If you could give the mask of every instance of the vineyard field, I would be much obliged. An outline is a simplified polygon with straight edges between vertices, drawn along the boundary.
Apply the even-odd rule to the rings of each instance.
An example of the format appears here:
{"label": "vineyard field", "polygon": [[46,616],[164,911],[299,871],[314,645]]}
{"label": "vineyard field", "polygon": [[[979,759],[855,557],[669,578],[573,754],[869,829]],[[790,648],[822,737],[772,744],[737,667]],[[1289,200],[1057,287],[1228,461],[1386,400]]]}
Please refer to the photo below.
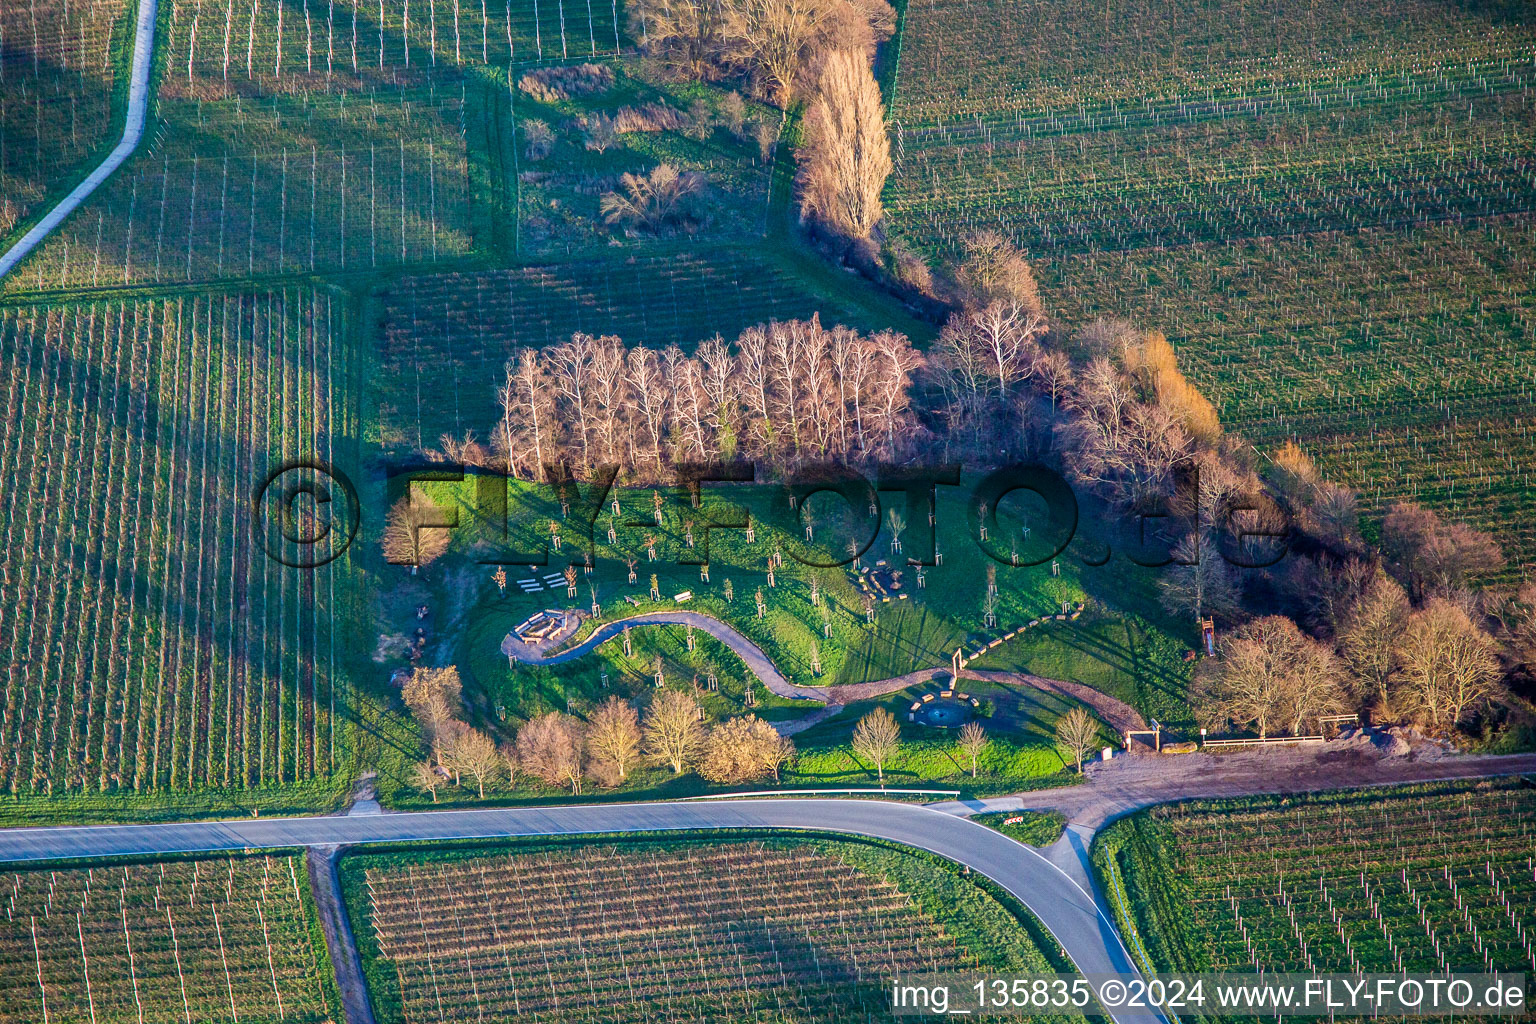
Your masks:
{"label": "vineyard field", "polygon": [[736,251],[701,250],[661,256],[405,278],[385,293],[381,348],[388,384],[381,388],[380,419],[387,445],[433,446],[441,434],[473,431],[483,439],[502,417],[494,399],[506,360],[521,346],[541,347],[567,340],[573,332],[617,335],[630,344],[662,348],[675,342],[687,350],[718,332],[729,339],[752,324],[820,315],[824,324],[845,323],[866,329],[866,314],[822,295],[810,283],[776,263]]}
{"label": "vineyard field", "polygon": [[446,87],[325,97],[297,97],[165,104],[162,143],[137,155],[4,283],[11,292],[195,282],[280,274],[362,270],[450,258],[469,251],[477,227],[466,138],[466,90]]}
{"label": "vineyard field", "polygon": [[1110,888],[1121,878],[1136,907],[1136,925],[1159,969],[1288,972],[1515,972],[1536,970],[1536,869],[1536,792],[1516,780],[1367,793],[1327,794],[1287,802],[1270,800],[1161,807],[1116,825],[1104,834],[1096,859]]}
{"label": "vineyard field", "polygon": [[442,70],[481,66],[494,69],[615,56],[623,44],[620,8],[616,0],[425,0],[285,0],[167,0],[164,98],[220,99],[235,95],[298,94],[356,90],[370,84],[397,83]]}
{"label": "vineyard field", "polygon": [[776,841],[628,847],[568,847],[536,853],[486,851],[434,860],[366,856],[342,862],[378,1019],[382,1022],[515,1018],[548,1022],[589,1019],[594,1012],[609,1021],[673,1020],[860,1021],[888,1010],[882,984],[897,972],[1045,966],[1046,960],[1003,906],[945,868],[911,854],[841,843]]}
{"label": "vineyard field", "polygon": [[0,5],[0,238],[10,233],[17,222],[33,212],[35,205],[111,136],[112,97],[116,75],[113,53],[114,34],[120,32],[127,3],[123,0],[30,0]]}
{"label": "vineyard field", "polygon": [[1536,442],[1530,431],[1536,400],[1536,303],[1536,219],[1520,216],[1490,220],[1476,228],[1438,225],[1402,231],[1379,230],[1213,244],[1172,252],[1156,249],[1069,257],[1053,274],[1056,294],[1078,322],[1134,304],[1181,342],[1181,359],[1219,408],[1222,421],[1268,451],[1295,437],[1331,478],[1358,491],[1363,509],[1380,514],[1395,500],[1413,500],[1454,513],[1455,517],[1498,536],[1515,566],[1536,557]]}
{"label": "vineyard field", "polygon": [[43,1021],[92,1021],[98,1024],[163,1024],[190,1020],[215,1024],[327,1024],[334,1020],[326,978],[330,965],[311,938],[317,934],[303,859],[295,856],[253,856],[16,872],[0,878],[0,898],[5,904],[5,920],[0,923],[0,1023],[31,1024]]}
{"label": "vineyard field", "polygon": [[1497,0],[1451,6],[1431,2],[1359,4],[1140,2],[1093,7],[914,0],[907,12],[892,107],[897,168],[886,192],[896,234],[932,260],[953,258],[966,234],[991,229],[1010,236],[1035,260],[1047,305],[1069,330],[1100,316],[1120,316],[1166,332],[1229,426],[1268,451],[1296,438],[1329,476],[1359,491],[1368,513],[1414,499],[1495,531],[1516,570],[1536,559],[1527,429],[1536,343],[1528,325],[1535,201],[1536,24],[1529,7]]}
{"label": "vineyard field", "polygon": [[251,494],[279,461],[306,458],[333,460],[357,427],[346,382],[351,371],[343,303],[326,291],[290,291],[36,307],[0,307],[0,358],[4,365],[0,462],[13,485],[0,494],[0,512],[13,545],[0,573],[6,595],[3,714],[0,718],[0,785],[16,794],[261,787],[326,777],[336,767],[346,740],[339,722],[349,690],[337,670],[336,594],[347,586],[341,562],[308,573],[270,560],[251,530]]}

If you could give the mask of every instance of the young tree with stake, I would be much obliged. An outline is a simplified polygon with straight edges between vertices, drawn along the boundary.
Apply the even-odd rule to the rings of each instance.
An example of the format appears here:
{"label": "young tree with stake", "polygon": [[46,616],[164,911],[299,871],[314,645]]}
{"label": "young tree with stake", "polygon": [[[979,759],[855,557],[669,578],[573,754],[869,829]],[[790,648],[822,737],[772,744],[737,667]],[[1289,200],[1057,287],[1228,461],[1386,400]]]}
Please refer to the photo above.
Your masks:
{"label": "young tree with stake", "polygon": [[971,773],[973,778],[977,777],[979,757],[990,741],[983,726],[979,722],[971,721],[961,728],[958,735],[958,744],[962,751],[969,757],[971,764]]}

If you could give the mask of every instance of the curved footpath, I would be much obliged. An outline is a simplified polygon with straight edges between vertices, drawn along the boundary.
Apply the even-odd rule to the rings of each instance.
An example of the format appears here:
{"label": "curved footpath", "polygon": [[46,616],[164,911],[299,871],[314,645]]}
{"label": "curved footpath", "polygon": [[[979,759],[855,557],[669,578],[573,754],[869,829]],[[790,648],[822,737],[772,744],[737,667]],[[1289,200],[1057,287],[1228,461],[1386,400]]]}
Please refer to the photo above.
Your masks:
{"label": "curved footpath", "polygon": [[729,647],[773,694],[792,699],[825,701],[829,700],[826,688],[804,687],[793,684],[782,675],[758,646],[729,625],[707,614],[689,611],[643,613],[599,625],[586,639],[571,648],[547,656],[544,652],[567,637],[558,633],[546,644],[525,644],[510,633],[502,643],[501,652],[520,662],[535,665],[559,665],[584,656],[605,642],[621,634],[625,628],[641,625],[684,625],[700,629]]}
{"label": "curved footpath", "polygon": [[[0,862],[236,851],[249,848],[329,846],[368,843],[638,831],[763,828],[814,829],[888,839],[945,856],[991,879],[1026,905],[1052,933],[1081,972],[1133,972],[1135,968],[1112,923],[1090,889],[1039,853],[979,824],[921,806],[872,800],[763,799],[414,812],[377,815],[234,820],[217,822],[14,829],[0,830]],[[1163,1020],[1156,1012],[1115,1011],[1117,1024],[1154,1024]]]}
{"label": "curved footpath", "polygon": [[[780,673],[763,650],[733,627],[706,613],[680,610],[643,613],[599,625],[586,639],[572,647],[552,654],[544,653],[562,643],[579,628],[580,612],[577,625],[561,630],[542,644],[526,644],[509,633],[500,647],[503,654],[523,664],[549,666],[563,664],[584,656],[630,627],[652,625],[685,625],[700,629],[730,648],[773,694],[790,699],[822,701],[829,706],[801,720],[779,723],[780,732],[792,733],[823,720],[851,701],[870,699],[930,681],[936,672],[948,673],[948,666],[936,666],[881,680],[852,684],[812,687],[793,684]],[[961,678],[1028,686],[1078,700],[1087,704],[1118,733],[1145,728],[1144,719],[1133,707],[1083,684],[1043,678],[1028,673],[964,669]]]}
{"label": "curved footpath", "polygon": [[121,139],[108,156],[60,202],[44,216],[14,245],[0,257],[1,280],[51,233],[128,159],[141,140],[146,119],[155,20],[157,12],[157,0],[138,0],[138,8],[125,123]]}

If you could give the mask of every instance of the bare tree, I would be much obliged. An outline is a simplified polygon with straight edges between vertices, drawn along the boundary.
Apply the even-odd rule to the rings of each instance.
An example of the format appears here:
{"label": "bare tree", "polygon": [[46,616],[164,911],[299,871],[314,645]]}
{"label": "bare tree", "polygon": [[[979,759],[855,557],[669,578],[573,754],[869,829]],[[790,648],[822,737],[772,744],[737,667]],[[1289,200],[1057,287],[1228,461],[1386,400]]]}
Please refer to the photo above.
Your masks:
{"label": "bare tree", "polygon": [[654,233],[672,225],[686,225],[695,220],[691,201],[704,189],[705,179],[700,173],[680,169],[663,161],[645,175],[626,173],[620,177],[621,190],[604,193],[600,200],[600,210],[606,222],[634,229],[643,229]]}
{"label": "bare tree", "polygon": [[958,745],[969,758],[971,763],[971,773],[973,778],[977,777],[979,758],[990,741],[983,726],[979,722],[971,721],[962,727],[958,735]]}
{"label": "bare tree", "polygon": [[524,770],[549,785],[571,785],[574,793],[578,793],[583,772],[583,731],[580,722],[568,715],[551,712],[529,721],[518,733],[516,743],[519,760]]}
{"label": "bare tree", "polygon": [[632,404],[626,368],[626,351],[622,341],[617,336],[597,337],[593,343],[590,368],[594,440],[597,458],[601,463],[621,465],[630,461],[624,442],[625,412]]}
{"label": "bare tree", "polygon": [[500,450],[507,460],[509,472],[515,476],[521,471],[527,476],[538,480],[545,465],[556,461],[558,421],[555,416],[554,401],[544,361],[537,349],[523,348],[506,364],[504,382],[496,391],[503,418],[493,435],[493,446]]}
{"label": "bare tree", "polygon": [[1389,564],[1408,587],[1410,594],[1418,601],[1431,592],[1444,595],[1466,583],[1469,578],[1495,571],[1505,563],[1496,541],[1489,536],[1460,523],[1446,523],[1433,511],[1411,504],[1399,504],[1390,510],[1382,526],[1382,550]]}
{"label": "bare tree", "polygon": [[422,728],[427,740],[432,743],[441,763],[440,735],[446,724],[455,719],[461,708],[462,684],[457,669],[451,666],[444,668],[417,667],[402,685],[402,699]]}
{"label": "bare tree", "polygon": [[1050,398],[1052,416],[1056,414],[1059,401],[1072,385],[1074,376],[1070,359],[1066,354],[1058,350],[1043,352],[1036,362],[1035,375],[1040,387],[1046,391]]}
{"label": "bare tree", "polygon": [[435,766],[427,761],[413,763],[411,774],[411,783],[414,788],[431,794],[433,802],[437,802],[437,791],[444,781]]}
{"label": "bare tree", "polygon": [[1192,688],[1197,714],[1207,721],[1254,727],[1262,739],[1278,726],[1288,726],[1298,731],[1307,718],[1341,705],[1340,667],[1332,651],[1302,634],[1293,621],[1281,616],[1268,616],[1240,626],[1219,646],[1220,657],[1203,663]]}
{"label": "bare tree", "polygon": [[883,102],[866,57],[853,51],[836,51],[827,56],[818,81],[817,93],[806,119],[806,141],[802,149],[801,200],[803,212],[850,239],[865,239],[884,214],[879,195],[892,169]]}
{"label": "bare tree", "polygon": [[722,721],[710,730],[698,768],[701,775],[710,781],[725,784],[735,784],[760,778],[775,770],[780,761],[776,760],[782,748],[780,734],[768,723],[751,714]]}
{"label": "bare tree", "polygon": [[774,782],[779,782],[781,769],[794,759],[796,749],[793,741],[790,737],[779,734],[775,729],[772,737],[765,737],[763,742],[757,746],[756,751],[763,768],[771,774]]}
{"label": "bare tree", "polygon": [[506,779],[508,789],[516,789],[520,765],[515,742],[504,742],[499,744],[497,750]]}
{"label": "bare tree", "polygon": [[1421,610],[1411,615],[1402,639],[1401,650],[1403,680],[1402,691],[1408,711],[1433,728],[1448,732],[1464,721],[1470,714],[1505,697],[1495,642],[1461,608],[1442,598],[1434,598]]}
{"label": "bare tree", "polygon": [[602,766],[621,782],[639,756],[641,738],[638,713],[630,704],[616,697],[610,697],[591,714],[587,736],[587,744],[595,767]]}
{"label": "bare tree", "polygon": [[1032,269],[1023,255],[1014,244],[995,231],[983,231],[967,237],[962,243],[965,255],[955,273],[963,303],[969,308],[982,308],[998,302],[1018,307],[1043,317],[1043,310],[1036,281]]}
{"label": "bare tree", "polygon": [[483,799],[485,795],[485,783],[499,767],[501,759],[493,740],[483,732],[467,727],[455,735],[452,744],[446,754],[456,773],[461,771],[476,780],[479,796]]}
{"label": "bare tree", "polygon": [[451,537],[448,527],[455,521],[428,496],[413,489],[397,501],[387,514],[381,543],[385,560],[391,564],[412,566],[412,570],[432,562],[447,551]]}
{"label": "bare tree", "polygon": [[658,55],[691,78],[701,78],[711,69],[721,54],[726,8],[719,0],[635,0],[626,4],[632,37],[640,40],[647,52]]}
{"label": "bare tree", "polygon": [[1391,715],[1392,694],[1399,675],[1401,641],[1411,610],[1406,594],[1398,583],[1379,570],[1344,614],[1337,633],[1338,647],[1347,664],[1362,684],[1370,689],[1378,712],[1384,717]]}
{"label": "bare tree", "polygon": [[1241,594],[1237,578],[1230,564],[1221,554],[1213,538],[1202,532],[1181,537],[1172,548],[1173,564],[1160,572],[1157,582],[1161,604],[1171,613],[1202,617],[1212,615],[1228,618],[1236,616],[1241,611]]}
{"label": "bare tree", "polygon": [[860,720],[855,727],[852,738],[852,747],[857,754],[874,764],[877,769],[877,778],[883,784],[883,766],[895,754],[899,747],[900,727],[894,716],[884,708],[876,708]]}
{"label": "bare tree", "polygon": [[590,438],[592,414],[592,405],[588,390],[590,379],[590,366],[595,345],[592,336],[577,332],[566,342],[549,349],[549,360],[557,393],[561,400],[561,420],[574,430],[580,464],[584,468],[592,466]]}
{"label": "bare tree", "polygon": [[676,775],[695,764],[704,737],[699,718],[699,705],[693,697],[680,691],[665,690],[654,699],[644,719],[643,728],[646,751],[657,760],[670,766]]}
{"label": "bare tree", "polygon": [[657,472],[661,470],[668,424],[667,413],[667,388],[665,375],[656,351],[643,347],[637,347],[630,350],[627,357],[628,379],[635,402],[633,412],[638,436]]}
{"label": "bare tree", "polygon": [[1083,771],[1083,762],[1098,740],[1098,724],[1084,707],[1073,707],[1058,720],[1055,730],[1058,746],[1067,752],[1074,761],[1080,775]]}
{"label": "bare tree", "polygon": [[724,34],[730,58],[760,82],[767,97],[780,108],[787,108],[800,78],[802,70],[812,58],[822,40],[822,28],[829,20],[839,0],[728,0]]}

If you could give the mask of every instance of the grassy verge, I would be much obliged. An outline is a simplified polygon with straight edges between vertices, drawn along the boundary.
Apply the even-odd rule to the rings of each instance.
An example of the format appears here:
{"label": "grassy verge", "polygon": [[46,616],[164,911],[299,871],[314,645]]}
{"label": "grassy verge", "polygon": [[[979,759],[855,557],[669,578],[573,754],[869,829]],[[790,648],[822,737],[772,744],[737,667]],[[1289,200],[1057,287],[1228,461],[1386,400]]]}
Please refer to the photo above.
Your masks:
{"label": "grassy verge", "polygon": [[989,813],[974,815],[971,819],[1025,844],[1038,847],[1050,846],[1063,834],[1066,823],[1065,815],[1057,811],[1044,812],[1019,811]]}

